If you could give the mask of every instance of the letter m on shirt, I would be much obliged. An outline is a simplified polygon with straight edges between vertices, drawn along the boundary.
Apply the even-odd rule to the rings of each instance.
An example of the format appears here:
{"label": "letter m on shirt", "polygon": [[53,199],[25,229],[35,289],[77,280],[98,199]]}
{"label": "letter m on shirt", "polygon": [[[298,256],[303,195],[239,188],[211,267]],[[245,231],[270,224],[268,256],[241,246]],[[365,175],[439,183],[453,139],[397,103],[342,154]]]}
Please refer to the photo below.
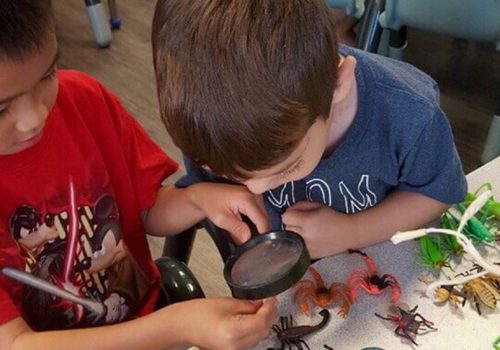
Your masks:
{"label": "letter m on shirt", "polygon": [[369,183],[369,175],[362,175],[357,187],[357,193],[353,194],[342,180],[339,184],[339,189],[344,199],[345,205],[345,213],[355,213],[366,209],[373,206],[377,203],[377,198],[375,194],[370,190]]}
{"label": "letter m on shirt", "polygon": [[294,187],[294,182],[288,182],[281,187],[275,190],[268,191],[268,200],[270,204],[277,208],[282,210],[291,207],[295,202]]}

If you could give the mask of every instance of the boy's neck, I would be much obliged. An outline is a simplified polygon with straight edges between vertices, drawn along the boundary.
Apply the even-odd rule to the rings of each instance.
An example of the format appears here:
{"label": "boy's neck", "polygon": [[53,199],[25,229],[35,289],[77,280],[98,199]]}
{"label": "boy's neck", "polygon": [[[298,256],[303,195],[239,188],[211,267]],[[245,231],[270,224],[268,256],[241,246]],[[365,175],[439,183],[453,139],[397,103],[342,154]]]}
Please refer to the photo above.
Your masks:
{"label": "boy's neck", "polygon": [[347,132],[355,119],[358,109],[358,92],[356,79],[355,78],[348,93],[344,99],[332,105],[332,108],[330,113],[328,126],[330,130],[328,142],[324,153],[324,157],[329,156],[341,143],[344,139]]}

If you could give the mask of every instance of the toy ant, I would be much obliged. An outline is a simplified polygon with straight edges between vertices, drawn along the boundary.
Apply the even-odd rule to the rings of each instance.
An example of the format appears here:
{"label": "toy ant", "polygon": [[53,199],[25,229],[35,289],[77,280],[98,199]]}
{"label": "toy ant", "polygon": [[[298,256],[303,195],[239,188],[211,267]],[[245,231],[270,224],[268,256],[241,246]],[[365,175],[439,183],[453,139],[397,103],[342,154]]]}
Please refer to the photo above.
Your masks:
{"label": "toy ant", "polygon": [[356,253],[362,255],[367,265],[367,271],[359,269],[352,273],[348,280],[348,284],[350,291],[351,302],[356,302],[358,298],[357,295],[357,289],[360,288],[364,289],[369,295],[378,295],[382,293],[384,289],[388,287],[392,288],[392,292],[391,301],[394,303],[398,301],[401,293],[401,289],[398,281],[393,275],[385,274],[380,277],[378,275],[376,266],[372,259],[367,254],[362,252],[359,250],[355,250],[349,249],[347,253],[351,254]]}
{"label": "toy ant", "polygon": [[[389,314],[387,317],[382,316],[376,313],[374,315],[382,319],[391,321],[397,324],[397,328],[395,329],[395,333],[400,336],[410,340],[413,344],[418,345],[415,341],[410,335],[411,334],[417,335],[423,333],[417,333],[422,329],[425,333],[429,331],[435,331],[438,329],[433,327],[434,323],[427,320],[420,314],[415,312],[419,305],[417,305],[412,309],[408,311],[407,305],[401,304],[402,306],[396,305],[398,312]],[[416,320],[418,316],[420,320]],[[401,308],[404,305],[405,309]]]}

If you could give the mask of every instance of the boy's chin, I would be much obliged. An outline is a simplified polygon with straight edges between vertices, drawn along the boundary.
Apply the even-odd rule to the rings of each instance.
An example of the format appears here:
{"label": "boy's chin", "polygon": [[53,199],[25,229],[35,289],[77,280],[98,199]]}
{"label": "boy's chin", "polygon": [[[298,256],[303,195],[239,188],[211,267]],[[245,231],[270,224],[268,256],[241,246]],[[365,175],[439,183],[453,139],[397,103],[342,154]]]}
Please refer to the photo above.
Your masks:
{"label": "boy's chin", "polygon": [[31,148],[37,145],[40,141],[43,135],[43,133],[42,132],[27,140],[16,143],[11,147],[0,153],[4,155],[10,155],[22,152]]}

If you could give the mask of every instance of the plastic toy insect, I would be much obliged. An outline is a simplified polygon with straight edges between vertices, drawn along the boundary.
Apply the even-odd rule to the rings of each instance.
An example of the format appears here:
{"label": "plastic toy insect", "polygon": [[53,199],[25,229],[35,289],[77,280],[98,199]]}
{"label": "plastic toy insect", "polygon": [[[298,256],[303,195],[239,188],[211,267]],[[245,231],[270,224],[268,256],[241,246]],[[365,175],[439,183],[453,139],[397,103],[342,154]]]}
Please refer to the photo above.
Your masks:
{"label": "plastic toy insect", "polygon": [[[486,227],[484,224],[487,218],[488,214],[488,210],[486,210],[479,219],[474,216],[472,216],[464,227],[463,232],[467,237],[473,240],[477,243],[486,242],[490,243],[494,241],[495,237]],[[465,213],[466,209],[465,204],[460,203],[456,205],[462,214]]]}
{"label": "plastic toy insect", "polygon": [[442,242],[441,237],[434,237],[424,236],[419,239],[419,250],[418,255],[420,259],[421,264],[428,267],[438,270],[444,267],[452,268],[449,263],[450,258],[450,254],[445,252],[443,246]]}
{"label": "plastic toy insect", "polygon": [[294,345],[299,350],[303,350],[305,345],[306,349],[311,350],[307,344],[302,338],[315,332],[323,328],[328,322],[330,318],[330,314],[328,310],[324,309],[319,312],[323,319],[316,325],[304,325],[294,326],[292,316],[286,317],[280,317],[280,322],[281,326],[275,325],[272,326],[272,330],[276,333],[278,339],[281,343],[281,347],[277,348],[267,348],[267,350],[284,350],[287,345],[290,350]]}
{"label": "plastic toy insect", "polygon": [[[438,302],[442,303],[446,303],[448,300],[456,309],[465,299],[465,295],[459,291],[453,286],[443,286],[441,287],[440,287],[435,290],[434,299]],[[459,300],[459,298],[462,298],[462,301]]]}
{"label": "plastic toy insect", "polygon": [[[418,307],[418,304],[412,309],[408,311],[407,305],[401,304],[392,306],[397,308],[396,312],[392,312],[386,318],[377,313],[374,314],[381,319],[392,321],[398,326],[395,330],[396,334],[409,340],[414,344],[418,345],[410,334],[415,335],[426,333],[430,331],[436,331],[438,328],[433,327],[434,323],[427,320],[419,313],[415,313]],[[419,331],[424,331],[420,333]]]}
{"label": "plastic toy insect", "polygon": [[378,295],[382,293],[385,288],[390,287],[392,291],[391,301],[394,303],[398,301],[401,293],[401,289],[398,281],[393,275],[385,274],[380,277],[378,275],[376,266],[372,259],[365,253],[358,250],[350,250],[347,251],[351,254],[355,253],[363,256],[367,266],[367,270],[363,270],[359,269],[354,271],[350,276],[348,280],[348,284],[350,292],[350,298],[352,303],[356,302],[358,298],[356,289],[361,288],[371,295]]}
{"label": "plastic toy insect", "polygon": [[496,338],[492,345],[494,349],[495,350],[500,350],[500,336]]}
{"label": "plastic toy insect", "polygon": [[324,282],[320,274],[313,267],[309,267],[309,271],[314,279],[314,282],[310,280],[303,280],[297,283],[297,287],[293,295],[293,302],[300,302],[300,306],[303,313],[308,316],[310,315],[308,300],[321,307],[327,307],[338,301],[341,305],[338,315],[346,317],[350,308],[349,291],[348,287],[344,283],[336,282],[332,283],[329,288],[325,287]]}
{"label": "plastic toy insect", "polygon": [[[461,256],[464,252],[462,246],[458,242],[456,237],[448,235],[443,236],[443,246],[446,251],[451,255],[456,255]],[[446,211],[441,217],[441,227],[445,229],[454,230],[459,226],[454,221],[455,219]]]}
{"label": "plastic toy insect", "polygon": [[[485,191],[492,191],[492,187],[491,183],[484,183],[473,193],[467,193],[466,198],[464,202],[465,206],[468,206],[474,201],[478,198],[479,194]],[[485,209],[481,212],[488,211],[492,215],[498,220],[500,220],[500,202],[496,201],[492,195],[491,197],[485,204]]]}
{"label": "plastic toy insect", "polygon": [[[445,303],[449,301],[451,305],[452,305],[457,309],[460,304],[462,304],[465,295],[454,286],[447,285],[443,285],[438,287],[434,289],[434,302],[439,303]],[[428,285],[432,283],[434,279],[428,276],[422,276],[418,279]],[[458,299],[462,297],[462,300]]]}
{"label": "plastic toy insect", "polygon": [[491,284],[499,291],[500,291],[500,276],[497,276],[493,274],[489,273],[483,278],[486,280]]}
{"label": "plastic toy insect", "polygon": [[[490,285],[488,281],[482,278],[476,278],[464,284],[464,292],[473,299],[478,313],[481,315],[480,302],[484,305],[493,310],[496,310],[497,300],[500,300],[500,295],[494,286]],[[466,299],[464,299],[462,305],[465,305]]]}

